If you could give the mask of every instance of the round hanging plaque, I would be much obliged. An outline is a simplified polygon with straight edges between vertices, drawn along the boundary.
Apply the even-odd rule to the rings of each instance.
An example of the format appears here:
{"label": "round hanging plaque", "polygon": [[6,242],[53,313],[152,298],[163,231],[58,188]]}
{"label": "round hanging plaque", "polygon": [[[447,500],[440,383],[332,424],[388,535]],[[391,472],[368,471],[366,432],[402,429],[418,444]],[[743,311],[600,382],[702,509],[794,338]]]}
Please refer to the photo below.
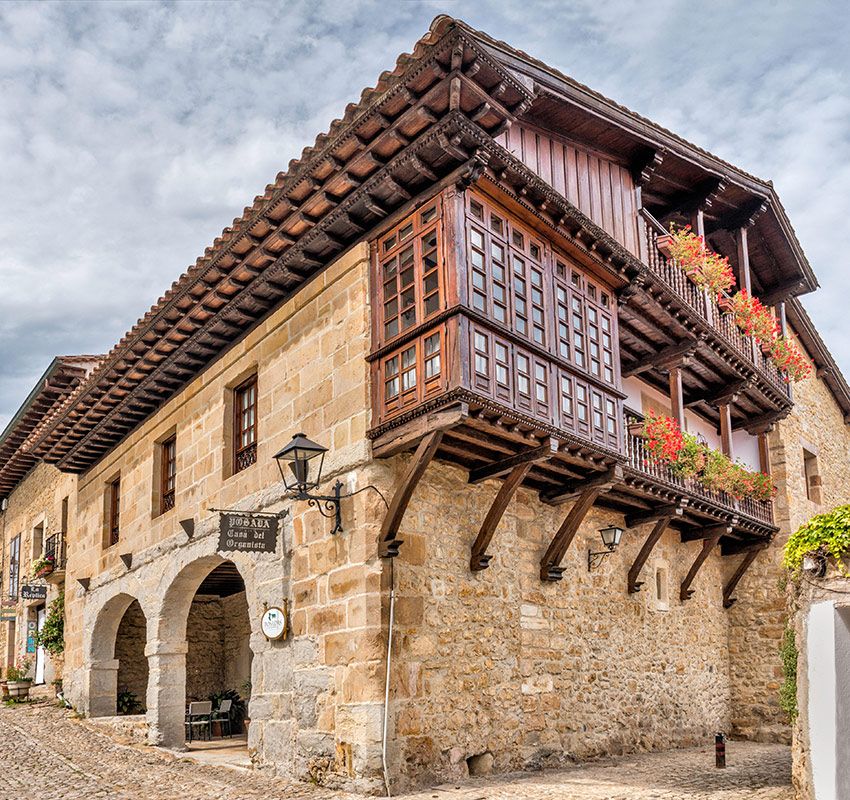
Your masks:
{"label": "round hanging plaque", "polygon": [[264,635],[270,640],[275,640],[285,638],[288,625],[288,616],[285,610],[278,607],[270,607],[264,612],[261,623],[261,628]]}

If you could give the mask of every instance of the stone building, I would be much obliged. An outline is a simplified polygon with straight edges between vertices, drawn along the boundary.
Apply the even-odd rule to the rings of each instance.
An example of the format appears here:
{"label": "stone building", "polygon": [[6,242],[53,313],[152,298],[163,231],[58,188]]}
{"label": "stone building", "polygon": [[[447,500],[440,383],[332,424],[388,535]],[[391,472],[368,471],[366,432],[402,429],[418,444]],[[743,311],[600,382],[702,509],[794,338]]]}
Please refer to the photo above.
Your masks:
{"label": "stone building", "polygon": [[76,495],[76,478],[40,461],[26,452],[25,443],[28,436],[65,401],[91,371],[98,359],[94,356],[56,357],[0,437],[0,495],[3,499],[0,515],[0,570],[3,579],[0,588],[0,666],[6,667],[30,662],[35,683],[48,683],[61,674],[61,657],[52,657],[37,645],[34,634],[43,625],[49,606],[64,590],[65,536],[75,511]]}
{"label": "stone building", "polygon": [[[766,551],[798,513],[800,451],[830,463],[836,458],[833,425],[843,434],[847,387],[795,297],[818,286],[773,187],[637,116],[529,56],[447,17],[437,17],[427,35],[276,178],[60,404],[23,435],[18,452],[40,462],[9,498],[43,470],[74,483],[67,547],[65,693],[80,710],[95,717],[115,715],[119,692],[144,705],[150,742],[183,747],[185,703],[230,688],[250,697],[248,745],[256,764],[296,776],[376,792],[494,770],[531,769],[596,755],[704,743],[719,729],[772,738],[786,734],[773,702],[782,601]],[[691,224],[733,265],[738,283],[760,297],[820,371],[793,396],[781,369],[657,245],[670,222]],[[639,429],[648,412],[663,411],[725,455],[778,478],[778,504],[712,489],[650,458]],[[275,456],[299,431],[327,447],[319,487],[287,488]],[[230,519],[267,521],[278,535],[251,540],[230,536]],[[290,616],[287,637],[266,637],[260,622],[270,607]],[[826,496],[825,463],[807,484]],[[601,547],[600,530],[623,538],[612,550]]]}

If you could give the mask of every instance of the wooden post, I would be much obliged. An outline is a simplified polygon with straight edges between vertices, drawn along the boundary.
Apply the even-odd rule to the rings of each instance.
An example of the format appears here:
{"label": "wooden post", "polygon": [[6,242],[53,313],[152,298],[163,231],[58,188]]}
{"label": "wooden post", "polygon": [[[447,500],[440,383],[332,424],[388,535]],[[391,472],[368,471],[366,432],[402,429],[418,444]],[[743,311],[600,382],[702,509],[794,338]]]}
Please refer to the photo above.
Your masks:
{"label": "wooden post", "polygon": [[671,412],[673,417],[677,422],[681,430],[684,430],[684,410],[682,384],[681,367],[671,367],[669,373],[669,381],[671,405]]}
{"label": "wooden post", "polygon": [[738,280],[739,288],[744,289],[751,295],[752,291],[751,277],[748,252],[748,236],[746,227],[737,228],[736,237],[738,268]]}
{"label": "wooden post", "polygon": [[723,403],[718,406],[720,417],[720,424],[721,446],[722,452],[734,461],[733,451],[731,413],[731,407],[730,403]]}
{"label": "wooden post", "polygon": [[691,216],[691,226],[693,233],[701,237],[705,238],[704,213],[702,209],[696,209]]}
{"label": "wooden post", "polygon": [[784,337],[788,335],[788,331],[786,309],[786,305],[785,300],[776,305],[776,311],[779,323],[780,330],[780,334]]}
{"label": "wooden post", "polygon": [[760,432],[758,436],[759,466],[760,471],[767,475],[771,475],[771,470],[768,437],[768,432]]}

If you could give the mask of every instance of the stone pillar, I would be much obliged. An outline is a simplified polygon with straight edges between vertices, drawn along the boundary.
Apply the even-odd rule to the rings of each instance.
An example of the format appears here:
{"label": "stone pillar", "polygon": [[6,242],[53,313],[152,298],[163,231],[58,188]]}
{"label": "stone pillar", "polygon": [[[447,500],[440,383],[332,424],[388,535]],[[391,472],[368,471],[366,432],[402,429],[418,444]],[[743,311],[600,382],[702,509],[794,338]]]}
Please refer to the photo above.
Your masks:
{"label": "stone pillar", "polygon": [[117,683],[119,664],[117,659],[94,661],[89,668],[88,675],[89,686],[86,712],[92,717],[113,716],[117,714]]}
{"label": "stone pillar", "polygon": [[167,643],[155,642],[148,644],[145,650],[149,666],[149,677],[147,693],[147,709],[148,739],[150,744],[176,749],[183,749],[185,745],[185,711],[186,657],[188,650],[188,643],[184,641],[179,643]]}

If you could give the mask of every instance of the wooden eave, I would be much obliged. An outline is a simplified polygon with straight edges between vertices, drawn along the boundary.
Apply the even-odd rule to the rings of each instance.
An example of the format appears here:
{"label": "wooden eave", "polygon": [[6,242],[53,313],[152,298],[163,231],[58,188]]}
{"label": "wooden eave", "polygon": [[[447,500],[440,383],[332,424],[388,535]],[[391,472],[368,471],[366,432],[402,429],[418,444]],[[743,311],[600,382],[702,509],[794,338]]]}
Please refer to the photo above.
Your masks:
{"label": "wooden eave", "polygon": [[0,497],[7,497],[37,463],[39,459],[26,450],[27,439],[41,422],[53,412],[82,382],[100,356],[56,357],[0,436]]}
{"label": "wooden eave", "polygon": [[[537,59],[459,21],[439,16],[432,24],[432,29],[456,25],[475,37],[494,60],[499,60],[535,93],[535,101],[524,114],[533,122],[566,134],[595,148],[612,152],[627,162],[639,163],[647,152],[664,154],[664,158],[644,188],[650,202],[654,199],[662,201],[712,178],[724,181],[727,187],[708,215],[714,226],[737,224],[742,212],[766,201],[766,212],[757,224],[758,236],[769,238],[775,234],[782,238],[774,242],[776,257],[751,259],[751,267],[763,289],[768,290],[775,283],[797,277],[802,282],[794,294],[816,290],[818,283],[773,185],[742,170],[589,88]],[[770,270],[779,261],[783,262],[781,273],[773,275]]]}
{"label": "wooden eave", "polygon": [[844,415],[844,424],[850,424],[850,387],[832,355],[814,325],[807,312],[798,299],[794,298],[787,305],[787,317],[792,328],[815,365],[816,373],[813,377],[823,380]]}
{"label": "wooden eave", "polygon": [[[234,224],[115,347],[62,413],[43,426],[31,443],[33,452],[66,470],[79,473],[91,466],[179,387],[207,365],[264,316],[385,217],[427,189],[431,182],[470,161],[474,153],[463,144],[498,134],[531,100],[529,92],[458,29],[422,39],[412,56],[401,56],[394,72],[382,75],[378,89],[365,91],[359,106],[347,108],[346,117],[303,154]],[[164,337],[172,351],[162,354],[151,343]],[[174,382],[175,369],[183,377],[180,385]]]}

